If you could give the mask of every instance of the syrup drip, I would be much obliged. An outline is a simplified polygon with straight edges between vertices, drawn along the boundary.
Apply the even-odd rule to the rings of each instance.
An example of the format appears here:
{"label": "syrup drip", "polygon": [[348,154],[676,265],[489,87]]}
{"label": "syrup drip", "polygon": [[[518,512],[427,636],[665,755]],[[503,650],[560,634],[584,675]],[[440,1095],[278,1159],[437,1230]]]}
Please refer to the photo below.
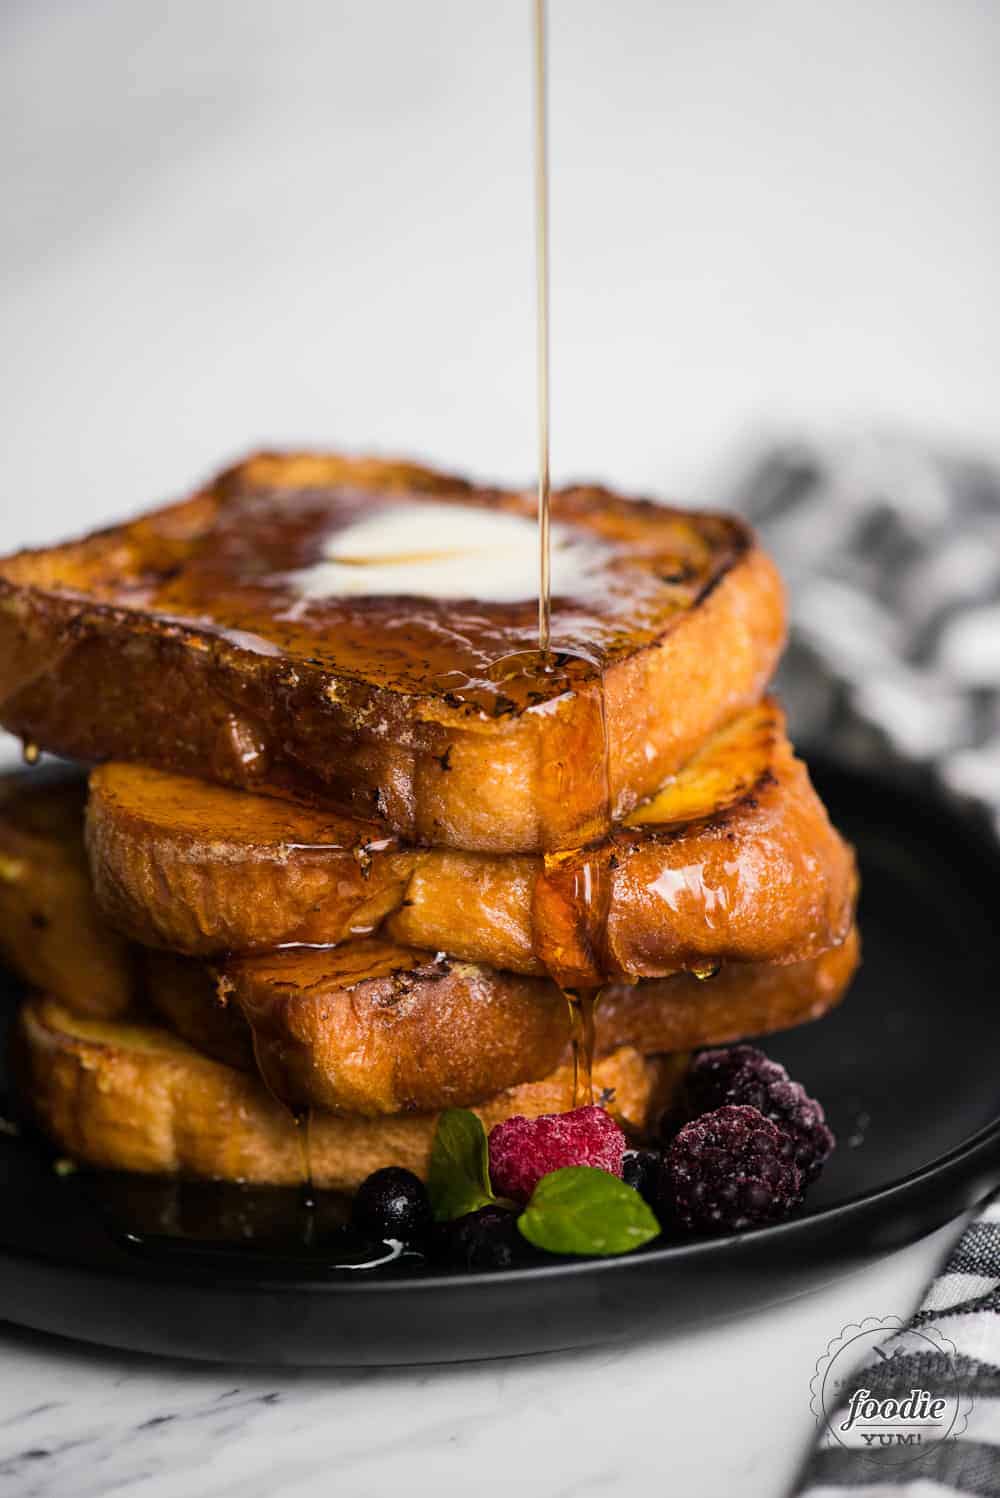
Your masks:
{"label": "syrup drip", "polygon": [[549,431],[549,306],[547,82],[546,35],[546,0],[534,0],[534,113],[535,135],[535,194],[538,422],[538,505],[540,572],[538,620],[539,650],[544,659],[550,651],[551,606],[550,436]]}
{"label": "syrup drip", "polygon": [[301,1203],[306,1215],[303,1236],[306,1243],[311,1242],[315,1229],[315,1214],[316,1203],[313,1178],[312,1155],[312,1132],[313,1110],[311,1106],[297,1106],[291,1110],[298,1137],[301,1157],[302,1177]]}
{"label": "syrup drip", "polygon": [[311,1139],[312,1107],[290,1103],[286,1096],[282,1078],[267,1062],[253,1014],[248,1005],[246,1013],[251,1032],[256,1069],[265,1086],[277,1103],[288,1112],[295,1127],[301,1163],[301,1204],[304,1212],[303,1241],[307,1246],[312,1242],[315,1231],[315,1214],[316,1202],[314,1190]]}
{"label": "syrup drip", "polygon": [[[533,909],[534,951],[564,993],[569,1007],[573,1058],[573,1107],[592,1104],[596,1008],[601,990],[594,985],[603,964],[608,895],[606,869],[600,859],[547,853],[537,881]],[[566,710],[540,725],[539,736],[544,847],[565,849],[567,828],[573,827],[577,846],[602,833],[610,815],[610,787],[603,676],[598,660],[591,660],[571,688],[572,699]],[[551,566],[549,237],[546,0],[534,0],[534,83],[538,445],[539,598],[539,663],[519,658],[528,672],[551,670]],[[594,809],[589,819],[576,811],[583,803]]]}
{"label": "syrup drip", "polygon": [[535,955],[562,989],[575,991],[600,986],[608,970],[607,941],[607,921],[610,899],[611,854],[607,847],[592,850],[545,854],[533,894],[533,944]]}
{"label": "syrup drip", "polygon": [[570,1011],[571,1037],[573,1060],[573,1108],[592,1105],[594,1100],[593,1093],[593,1068],[595,1045],[595,1011],[600,998],[601,990],[563,990]]}
{"label": "syrup drip", "polygon": [[230,711],[226,716],[217,736],[212,755],[213,769],[221,780],[232,780],[241,785],[251,785],[267,772],[270,761],[269,745],[261,730],[250,720]]}

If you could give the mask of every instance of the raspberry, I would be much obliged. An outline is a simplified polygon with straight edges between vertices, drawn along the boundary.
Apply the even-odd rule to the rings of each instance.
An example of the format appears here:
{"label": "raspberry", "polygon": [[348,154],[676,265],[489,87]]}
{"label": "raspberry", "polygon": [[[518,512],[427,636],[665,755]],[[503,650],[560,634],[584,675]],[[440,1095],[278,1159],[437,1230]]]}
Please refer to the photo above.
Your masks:
{"label": "raspberry", "polygon": [[596,1166],[620,1177],[626,1141],[621,1130],[601,1107],[592,1105],[561,1114],[543,1115],[536,1117],[514,1116],[494,1126],[489,1135],[489,1160],[491,1183],[497,1194],[519,1202],[527,1202],[537,1182],[546,1174],[562,1167],[576,1165]]}
{"label": "raspberry", "polygon": [[729,1104],[753,1106],[790,1134],[794,1144],[794,1159],[802,1174],[803,1186],[811,1184],[817,1177],[835,1145],[835,1137],[827,1124],[821,1104],[807,1094],[800,1084],[791,1080],[785,1068],[752,1045],[737,1045],[703,1052],[693,1060],[688,1076],[687,1089],[692,1113],[697,1114]]}
{"label": "raspberry", "polygon": [[673,1222],[690,1232],[713,1233],[732,1232],[781,1220],[801,1203],[801,1174],[794,1160],[794,1144],[789,1135],[754,1107],[728,1105],[698,1117],[682,1129],[671,1144],[666,1155],[666,1170],[672,1197]]}

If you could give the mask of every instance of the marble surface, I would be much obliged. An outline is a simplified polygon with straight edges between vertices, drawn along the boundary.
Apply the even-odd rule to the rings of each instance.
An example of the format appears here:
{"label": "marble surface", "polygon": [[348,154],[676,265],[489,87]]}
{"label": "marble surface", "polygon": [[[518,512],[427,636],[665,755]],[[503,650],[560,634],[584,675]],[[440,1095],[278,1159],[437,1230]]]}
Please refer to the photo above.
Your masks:
{"label": "marble surface", "polygon": [[[527,6],[480,0],[293,0],[279,7],[266,0],[11,0],[0,9],[1,328],[0,546],[53,539],[176,492],[254,443],[328,442],[412,452],[503,479],[528,476],[534,454]],[[1000,12],[975,0],[846,0],[834,7],[783,0],[691,6],[553,0],[553,467],[686,496],[713,493],[733,443],[750,431],[880,418],[996,449],[1000,300],[995,295],[1000,192],[994,157],[1000,99],[994,87]],[[669,1491],[687,1498],[777,1498],[811,1438],[808,1383],[818,1356],[848,1320],[908,1311],[943,1251],[946,1232],[791,1306],[652,1344],[496,1364],[366,1373],[266,1371],[159,1362],[0,1328],[0,1492],[58,1498],[125,1493],[174,1498],[410,1493],[579,1495]]]}
{"label": "marble surface", "polygon": [[845,1325],[868,1316],[907,1315],[946,1249],[957,1225],[784,1307],[653,1342],[567,1354],[428,1368],[354,1371],[297,1371],[208,1366],[105,1351],[0,1327],[0,1491],[21,1498],[103,1498],[114,1492],[148,1498],[307,1498],[326,1493],[372,1498],[398,1493],[463,1498],[471,1491],[497,1498],[584,1498],[670,1491],[688,1498],[781,1498],[813,1436],[809,1383],[817,1360]]}

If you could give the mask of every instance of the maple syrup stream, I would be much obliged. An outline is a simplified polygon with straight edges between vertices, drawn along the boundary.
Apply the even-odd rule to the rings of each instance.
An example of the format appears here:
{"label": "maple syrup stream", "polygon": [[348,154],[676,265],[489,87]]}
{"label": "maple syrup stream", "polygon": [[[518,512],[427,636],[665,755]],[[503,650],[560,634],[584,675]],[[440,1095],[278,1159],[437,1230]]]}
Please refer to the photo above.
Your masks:
{"label": "maple syrup stream", "polygon": [[[538,523],[539,557],[538,633],[542,671],[548,666],[551,647],[551,516],[550,453],[550,322],[547,54],[547,0],[533,0],[534,79],[534,175],[535,197],[537,410],[538,422]],[[593,1101],[592,1075],[595,1043],[595,1011],[601,992],[568,987],[556,964],[551,964],[549,973],[562,989],[569,1007],[573,1064],[573,1107]],[[548,880],[548,857],[541,879]],[[600,709],[603,729],[603,702]]]}
{"label": "maple syrup stream", "polygon": [[539,563],[540,567],[538,611],[539,615],[539,650],[544,662],[550,650],[551,599],[550,450],[549,411],[549,325],[548,170],[546,0],[534,0],[534,65],[536,300],[537,332],[538,482]]}
{"label": "maple syrup stream", "polygon": [[311,1141],[313,1108],[309,1105],[302,1105],[290,1101],[284,1077],[280,1073],[280,1067],[272,1068],[267,1062],[258,1027],[258,1016],[250,1009],[245,1013],[250,1027],[255,1062],[258,1074],[275,1101],[290,1114],[295,1129],[299,1153],[302,1187],[300,1200],[303,1213],[302,1226],[302,1241],[305,1246],[311,1246],[315,1233],[315,1210],[316,1206]]}

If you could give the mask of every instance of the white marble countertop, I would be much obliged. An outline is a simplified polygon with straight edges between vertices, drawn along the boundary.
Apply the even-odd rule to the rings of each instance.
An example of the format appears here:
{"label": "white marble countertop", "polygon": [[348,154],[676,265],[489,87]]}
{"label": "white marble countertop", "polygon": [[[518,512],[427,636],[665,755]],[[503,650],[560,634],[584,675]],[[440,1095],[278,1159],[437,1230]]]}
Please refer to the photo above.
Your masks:
{"label": "white marble countertop", "polygon": [[[530,476],[534,447],[527,7],[514,1],[180,0],[13,0],[0,11],[0,158],[6,218],[0,248],[1,547],[57,538],[177,492],[235,453],[257,443],[329,442],[410,452],[499,478]],[[785,0],[691,7],[552,0],[554,469],[687,496],[712,492],[735,442],[751,430],[883,419],[996,447],[1000,302],[994,293],[1000,182],[995,172],[997,12],[964,0],[845,0],[834,8]],[[317,1494],[671,1494],[777,1498],[810,1442],[809,1378],[824,1346],[852,1319],[907,1312],[943,1251],[947,1232],[782,1309],[642,1346],[490,1364],[359,1373],[218,1368],[112,1353],[0,1327],[0,1490],[22,1497],[127,1494],[280,1498]]]}
{"label": "white marble countertop", "polygon": [[146,1498],[310,1498],[327,1492],[357,1498],[412,1494],[465,1498],[471,1490],[490,1498],[584,1498],[670,1491],[688,1498],[782,1498],[813,1438],[809,1383],[817,1360],[844,1326],[868,1316],[907,1315],[958,1229],[957,1225],[784,1307],[644,1344],[492,1362],[393,1370],[294,1370],[205,1365],[105,1351],[0,1326],[0,1491],[22,1498],[103,1498],[114,1492]]}

